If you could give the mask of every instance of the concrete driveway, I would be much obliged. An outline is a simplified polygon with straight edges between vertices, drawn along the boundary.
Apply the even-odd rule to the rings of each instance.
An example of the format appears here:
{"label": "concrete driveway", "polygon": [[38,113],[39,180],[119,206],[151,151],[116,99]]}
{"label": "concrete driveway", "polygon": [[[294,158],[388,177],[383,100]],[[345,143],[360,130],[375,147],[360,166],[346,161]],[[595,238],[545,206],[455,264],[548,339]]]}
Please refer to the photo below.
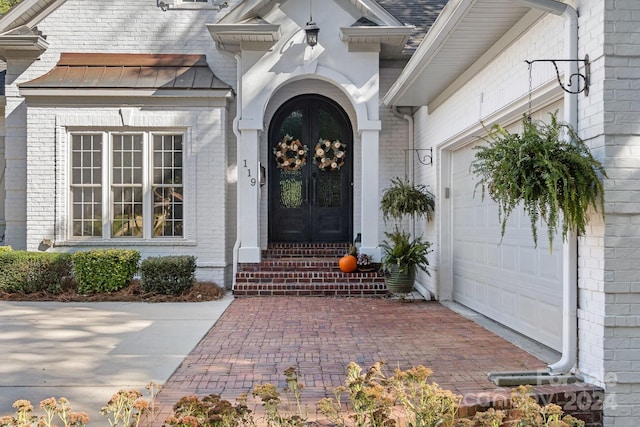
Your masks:
{"label": "concrete driveway", "polygon": [[148,383],[164,384],[189,353],[199,342],[231,303],[233,297],[229,294],[220,301],[193,303],[72,303],[0,301],[0,416],[14,413],[13,402],[19,399],[27,399],[37,408],[40,401],[49,397],[66,397],[74,411],[85,411],[91,419],[90,425],[106,425],[106,418],[98,413],[117,390],[134,388],[144,392]]}

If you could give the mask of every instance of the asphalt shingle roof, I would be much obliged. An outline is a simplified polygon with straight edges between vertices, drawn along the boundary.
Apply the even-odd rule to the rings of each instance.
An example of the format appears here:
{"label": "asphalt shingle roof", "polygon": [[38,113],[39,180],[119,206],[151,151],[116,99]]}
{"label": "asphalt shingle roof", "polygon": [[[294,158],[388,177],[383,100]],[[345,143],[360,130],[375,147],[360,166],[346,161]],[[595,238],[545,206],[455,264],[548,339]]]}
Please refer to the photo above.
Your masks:
{"label": "asphalt shingle roof", "polygon": [[414,25],[416,29],[410,38],[407,44],[407,49],[411,51],[416,49],[437,17],[444,7],[448,0],[377,0],[378,4],[404,24]]}

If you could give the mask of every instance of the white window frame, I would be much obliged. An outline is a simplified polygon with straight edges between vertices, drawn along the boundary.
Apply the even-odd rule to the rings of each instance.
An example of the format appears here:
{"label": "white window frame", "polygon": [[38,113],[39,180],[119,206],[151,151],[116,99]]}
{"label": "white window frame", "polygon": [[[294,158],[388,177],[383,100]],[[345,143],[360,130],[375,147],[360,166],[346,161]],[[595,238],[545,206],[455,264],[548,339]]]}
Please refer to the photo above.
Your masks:
{"label": "white window frame", "polygon": [[191,0],[174,0],[174,8],[185,9],[210,9],[212,4],[212,0],[197,1]]}
{"label": "white window frame", "polygon": [[[188,132],[184,129],[153,130],[147,129],[119,130],[94,130],[68,131],[68,157],[69,161],[68,170],[68,213],[67,238],[72,241],[105,241],[120,242],[165,241],[186,240],[187,206],[185,193],[187,189],[185,164],[187,160],[187,138]],[[112,190],[113,186],[113,135],[131,135],[140,133],[142,137],[143,166],[142,181],[143,197],[142,202],[143,232],[141,237],[131,236],[114,237],[112,227],[114,219],[114,211],[113,207],[114,197]],[[93,135],[102,134],[102,236],[74,236],[73,193],[72,175],[73,171],[73,146],[72,141],[74,135]],[[153,135],[180,135],[182,139],[182,181],[181,185],[183,198],[182,207],[182,235],[176,236],[153,236],[153,229],[154,225],[153,198],[152,190],[153,184]]]}

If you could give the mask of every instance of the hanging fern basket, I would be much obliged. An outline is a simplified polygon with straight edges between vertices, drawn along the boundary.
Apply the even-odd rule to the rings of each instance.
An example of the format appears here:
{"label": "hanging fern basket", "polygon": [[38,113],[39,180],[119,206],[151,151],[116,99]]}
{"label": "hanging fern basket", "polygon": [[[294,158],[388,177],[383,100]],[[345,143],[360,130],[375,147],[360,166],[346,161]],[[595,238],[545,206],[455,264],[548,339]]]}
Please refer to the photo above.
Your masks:
{"label": "hanging fern basket", "polygon": [[540,218],[546,223],[550,247],[559,228],[565,241],[570,229],[583,234],[588,223],[591,209],[599,211],[604,218],[603,185],[601,179],[607,176],[604,167],[592,155],[589,149],[573,128],[557,120],[557,112],[550,115],[550,123],[531,121],[525,116],[522,121],[523,133],[511,133],[498,125],[493,126],[487,136],[487,145],[478,146],[470,169],[479,179],[475,188],[481,187],[483,199],[486,194],[497,203],[502,236],[504,237],[507,221],[514,209],[522,206],[530,220],[534,243],[537,247],[538,238],[537,229]]}
{"label": "hanging fern basket", "polygon": [[413,185],[398,178],[391,179],[391,186],[384,190],[381,200],[380,205],[383,215],[385,221],[391,218],[399,220],[405,215],[424,217],[429,221],[432,219],[435,206],[435,198],[433,194],[428,188],[423,185]]}

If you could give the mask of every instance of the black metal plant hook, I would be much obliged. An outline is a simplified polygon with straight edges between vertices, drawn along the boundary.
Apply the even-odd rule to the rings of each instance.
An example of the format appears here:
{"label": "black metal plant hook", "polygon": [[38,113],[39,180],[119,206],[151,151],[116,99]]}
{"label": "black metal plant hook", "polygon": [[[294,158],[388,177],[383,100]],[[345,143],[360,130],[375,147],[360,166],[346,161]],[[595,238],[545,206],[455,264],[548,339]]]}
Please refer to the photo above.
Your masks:
{"label": "black metal plant hook", "polygon": [[[428,166],[433,165],[433,148],[423,149],[405,149],[405,157],[409,152],[413,152],[416,156],[420,164]],[[406,156],[405,159],[406,161]]]}
{"label": "black metal plant hook", "polygon": [[[587,97],[589,93],[590,79],[590,65],[589,56],[586,54],[584,59],[541,59],[529,61],[530,60],[525,60],[531,69],[532,64],[536,62],[551,62],[555,69],[558,82],[561,88],[566,92],[572,94],[578,94],[584,92]],[[557,62],[582,62],[584,65],[584,74],[579,72],[571,74],[568,79],[568,83],[566,85],[562,82]],[[578,78],[578,86],[576,91],[571,89],[574,78]],[[580,80],[583,84],[584,87],[580,88]]]}

